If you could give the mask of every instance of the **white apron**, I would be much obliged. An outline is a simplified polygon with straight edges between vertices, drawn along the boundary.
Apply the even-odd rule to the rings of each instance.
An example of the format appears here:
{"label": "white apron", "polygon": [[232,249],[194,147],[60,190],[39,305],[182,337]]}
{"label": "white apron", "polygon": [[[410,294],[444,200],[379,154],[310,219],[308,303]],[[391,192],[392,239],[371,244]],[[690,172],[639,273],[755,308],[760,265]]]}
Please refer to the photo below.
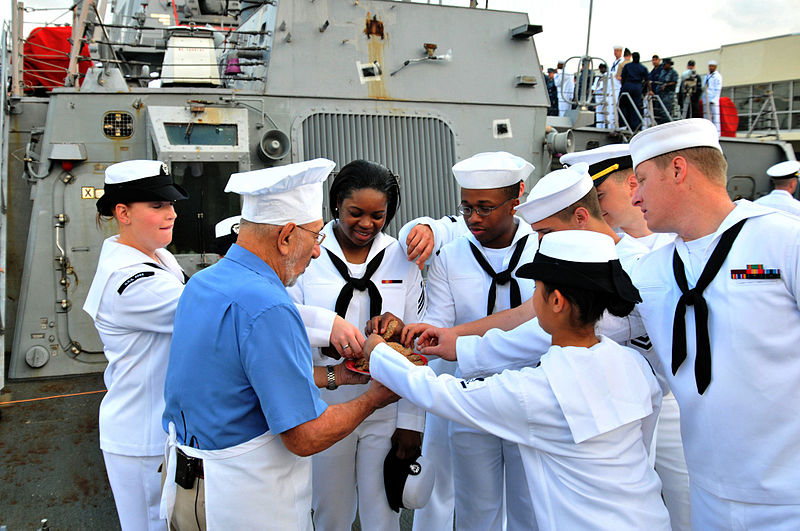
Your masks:
{"label": "white apron", "polygon": [[244,443],[228,448],[216,450],[201,450],[177,443],[174,424],[170,422],[167,449],[167,473],[161,500],[161,517],[170,521],[174,507],[177,486],[175,479],[176,448],[180,448],[186,455],[203,459],[205,491],[206,527],[207,531],[235,529],[262,529],[312,531],[311,506],[312,499],[311,476],[311,460],[291,453],[284,445],[279,435],[267,432]]}

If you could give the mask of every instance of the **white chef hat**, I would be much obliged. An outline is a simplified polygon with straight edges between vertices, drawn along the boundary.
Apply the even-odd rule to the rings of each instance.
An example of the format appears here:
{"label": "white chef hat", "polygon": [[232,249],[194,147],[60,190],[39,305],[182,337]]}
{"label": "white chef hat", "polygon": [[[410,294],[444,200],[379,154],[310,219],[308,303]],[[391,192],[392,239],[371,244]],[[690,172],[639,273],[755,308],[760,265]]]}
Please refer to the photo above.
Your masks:
{"label": "white chef hat", "polygon": [[188,195],[183,188],[175,184],[166,164],[156,160],[131,160],[109,165],[105,171],[104,188],[103,195],[96,201],[96,206],[100,215],[111,216],[115,205],[119,203],[146,201],[174,201],[187,199]]}
{"label": "white chef hat", "polygon": [[719,140],[719,135],[712,121],[702,118],[693,118],[670,122],[647,129],[635,135],[630,142],[630,150],[634,169],[640,163],[660,155],[683,149],[698,147],[712,147],[722,152]]}
{"label": "white chef hat", "polygon": [[217,223],[215,227],[215,242],[216,252],[221,255],[225,255],[232,244],[235,243],[238,237],[241,216],[232,216]]}
{"label": "white chef hat", "polygon": [[517,207],[517,211],[527,223],[533,224],[557,213],[584,197],[594,187],[588,172],[589,165],[583,162],[572,165],[568,168],[554,171],[546,175],[536,183],[525,202]]}
{"label": "white chef hat", "polygon": [[225,192],[232,192],[243,195],[242,218],[250,222],[277,225],[284,225],[291,222],[298,224],[303,224],[322,219],[322,206],[323,188],[322,183],[328,176],[335,166],[335,162],[322,158],[280,166],[233,174],[225,187]]}
{"label": "white chef hat", "polygon": [[709,60],[708,63],[709,66],[718,66],[718,62],[715,60]]}
{"label": "white chef hat", "polygon": [[767,171],[767,175],[774,179],[782,179],[797,178],[800,174],[800,162],[796,161],[785,161],[771,166]]}
{"label": "white chef hat", "polygon": [[603,182],[614,172],[632,168],[632,160],[630,154],[630,148],[628,144],[610,144],[589,150],[564,154],[560,158],[560,162],[568,166],[583,162],[589,165],[589,173],[595,186],[599,186]]}
{"label": "white chef hat", "polygon": [[457,163],[453,166],[452,171],[458,183],[462,188],[471,189],[494,189],[514,185],[521,181],[525,181],[534,169],[533,165],[522,158],[506,152],[485,152],[479,153]]}
{"label": "white chef hat", "polygon": [[391,509],[399,513],[399,508],[416,509],[424,507],[430,499],[435,480],[435,470],[432,463],[424,456],[419,456],[416,460],[410,459],[401,459],[396,456],[397,447],[393,446],[387,455],[384,462],[384,485],[388,503]]}

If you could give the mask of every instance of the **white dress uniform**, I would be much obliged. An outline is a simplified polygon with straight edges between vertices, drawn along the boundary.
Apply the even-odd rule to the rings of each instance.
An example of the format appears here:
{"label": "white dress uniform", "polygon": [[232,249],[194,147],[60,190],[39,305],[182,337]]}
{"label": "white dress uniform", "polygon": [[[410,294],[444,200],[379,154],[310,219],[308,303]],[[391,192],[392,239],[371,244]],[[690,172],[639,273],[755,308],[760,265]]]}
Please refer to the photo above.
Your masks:
{"label": "white dress uniform", "polygon": [[[349,529],[355,517],[357,492],[359,517],[365,529],[399,529],[399,515],[388,506],[383,483],[383,462],[391,447],[390,439],[396,428],[422,432],[425,425],[425,413],[402,399],[397,405],[390,405],[375,412],[347,437],[324,451],[313,456],[313,496],[314,522],[316,530],[332,530]],[[365,264],[348,264],[333,233],[333,222],[329,222],[320,232],[327,234],[320,257],[313,261],[289,292],[295,302],[307,306],[300,311],[306,325],[315,309],[320,309],[319,320],[323,322],[346,283],[333,264],[329,252],[345,262],[351,277],[361,279],[368,264],[383,250],[384,256],[371,278],[382,296],[381,313],[389,311],[408,323],[418,321],[424,311],[425,300],[421,274],[415,264],[409,262],[397,240],[383,233],[378,234],[372,244]],[[371,318],[368,292],[355,290],[346,312],[346,321],[361,327]],[[335,390],[321,389],[321,396],[327,404],[345,403],[362,394],[370,384],[342,386]],[[314,364],[320,366],[342,363],[321,354],[319,349],[314,349]]]}
{"label": "white dress uniform", "polygon": [[711,355],[711,382],[701,396],[695,379],[696,335],[693,305],[686,308],[686,358],[674,374],[664,371],[681,408],[681,429],[691,481],[693,529],[744,528],[797,529],[800,525],[800,420],[795,409],[800,400],[800,361],[794,354],[800,341],[800,219],[741,200],[713,234],[690,242],[678,240],[641,258],[632,275],[644,301],[639,306],[643,320],[665,368],[672,366],[673,325],[677,303],[681,295],[673,274],[673,255],[676,250],[684,264],[688,285],[693,287],[723,232],[741,220],[746,220],[721,268],[702,294],[708,305]]}
{"label": "white dress uniform", "polygon": [[451,216],[453,215],[435,219],[425,216],[415,219],[403,225],[398,234],[398,240],[405,251],[407,251],[407,244],[406,240],[411,230],[418,225],[428,225],[432,231],[434,239],[434,247],[431,254],[426,263],[429,265],[442,246],[469,232],[465,222],[462,216]]}
{"label": "white dress uniform", "polygon": [[436,376],[430,368],[413,366],[383,344],[375,348],[370,359],[372,377],[431,412],[518,443],[539,530],[594,529],[669,530],[669,518],[660,497],[660,480],[647,462],[647,450],[657,416],[661,392],[649,366],[639,355],[602,337],[600,343],[590,348],[553,346],[541,360],[541,366],[508,371],[486,378],[463,380],[448,375]]}
{"label": "white dress uniform", "polygon": [[83,308],[93,319],[104,346],[104,352],[109,362],[104,374],[104,381],[108,391],[101,403],[99,415],[100,442],[122,529],[166,529],[166,521],[159,518],[160,477],[158,470],[167,437],[160,422],[164,407],[164,384],[175,310],[184,286],[184,273],[173,256],[163,248],[156,251],[159,263],[133,247],[118,243],[119,235],[104,240],[99,259],[98,267]]}
{"label": "white dress uniform", "polygon": [[704,82],[704,92],[703,96],[704,112],[704,116],[713,122],[719,134],[721,132],[720,113],[719,101],[721,94],[723,80],[721,75],[718,71],[714,71],[706,76]]}
{"label": "white dress uniform", "polygon": [[609,82],[606,86],[606,100],[608,105],[607,114],[607,122],[609,128],[616,128],[618,124],[617,112],[617,108],[619,97],[621,90],[621,81],[616,78],[617,74],[621,72],[623,57],[615,58],[609,70]]}
{"label": "white dress uniform", "polygon": [[788,191],[776,189],[764,196],[754,201],[757,205],[765,206],[787,212],[796,216],[800,216],[800,202],[791,195]]}
{"label": "white dress uniform", "polygon": [[635,239],[650,251],[652,251],[673,242],[676,237],[676,233],[653,233],[649,235],[637,238]]}
{"label": "white dress uniform", "polygon": [[[423,508],[414,511],[413,531],[426,531],[432,529],[453,529],[455,498],[449,437],[449,422],[434,415],[427,414],[422,452],[436,469],[436,479],[429,501]],[[439,219],[420,217],[405,224],[399,231],[398,239],[403,251],[407,253],[407,238],[411,230],[418,225],[427,225],[433,231],[434,247],[426,263],[430,265],[444,245],[469,232],[463,216],[446,216]],[[429,366],[438,374],[454,374],[456,367],[455,363],[440,359],[430,359]]]}
{"label": "white dress uniform", "polygon": [[[499,373],[508,369],[514,369],[539,363],[541,356],[551,347],[551,336],[540,327],[537,319],[532,319],[509,331],[494,329],[488,331],[482,336],[461,336],[456,341],[457,362],[460,373],[464,378],[472,378]],[[603,334],[613,334],[616,342],[628,341],[632,338],[631,333],[637,333],[637,337],[645,334],[638,320],[639,326],[632,326],[627,318],[616,318],[606,312],[597,325],[599,332]],[[627,272],[631,271],[635,262],[647,252],[633,237],[625,235],[615,246],[622,268]]]}
{"label": "white dress uniform", "polygon": [[[670,515],[671,526],[674,531],[691,529],[691,509],[688,472],[680,432],[680,413],[677,401],[669,388],[662,370],[657,373],[664,394],[656,430],[655,468],[662,482],[662,495]],[[655,233],[635,239],[644,245],[651,251],[672,243],[678,235],[672,233]],[[656,355],[647,358],[652,365],[661,363],[653,359]]]}
{"label": "white dress uniform", "polygon": [[575,85],[574,76],[575,75],[566,73],[562,71],[557,72],[554,76],[554,81],[556,85],[558,98],[559,116],[565,116],[566,112],[571,108]]}
{"label": "white dress uniform", "polygon": [[[503,519],[503,488],[505,483],[507,529],[528,529],[533,518],[530,501],[520,494],[520,486],[525,484],[517,445],[489,434],[456,424],[449,424],[447,438],[436,440],[432,436],[428,446],[436,455],[425,454],[437,465],[437,478],[453,477],[457,525],[457,529],[500,529]],[[536,236],[525,221],[517,218],[517,229],[510,246],[503,249],[486,249],[469,233],[444,246],[431,265],[427,283],[428,308],[423,321],[434,326],[449,327],[486,317],[488,297],[492,279],[479,265],[472,253],[470,243],[478,249],[497,273],[507,269],[518,245],[522,244],[523,250],[515,268],[532,261],[538,246]],[[494,313],[510,308],[510,284],[497,285]],[[528,279],[517,279],[522,303],[529,300],[533,293],[534,282]],[[440,360],[435,367],[440,374],[452,374],[454,363]],[[443,419],[428,418],[438,433],[444,435],[444,428],[439,425]],[[446,455],[448,440],[452,457]],[[452,462],[452,473],[446,466]]]}

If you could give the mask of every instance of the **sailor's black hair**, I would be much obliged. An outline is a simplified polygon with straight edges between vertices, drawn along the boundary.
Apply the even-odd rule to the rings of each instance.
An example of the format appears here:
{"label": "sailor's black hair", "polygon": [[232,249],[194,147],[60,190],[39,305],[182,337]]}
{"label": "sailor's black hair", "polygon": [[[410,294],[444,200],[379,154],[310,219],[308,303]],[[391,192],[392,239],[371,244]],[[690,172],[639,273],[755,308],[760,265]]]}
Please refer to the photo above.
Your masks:
{"label": "sailor's black hair", "polygon": [[399,178],[390,170],[381,164],[361,159],[357,159],[344,166],[334,179],[329,192],[329,207],[334,216],[338,218],[338,210],[343,200],[351,196],[354,191],[369,188],[376,190],[385,194],[387,199],[386,219],[384,229],[391,221],[395,215],[400,203],[400,191]]}
{"label": "sailor's black hair", "polygon": [[606,310],[617,317],[625,317],[633,310],[635,302],[623,299],[620,295],[595,290],[585,289],[549,282],[541,281],[544,290],[545,298],[557,290],[577,309],[577,313],[574,324],[582,327],[596,323]]}

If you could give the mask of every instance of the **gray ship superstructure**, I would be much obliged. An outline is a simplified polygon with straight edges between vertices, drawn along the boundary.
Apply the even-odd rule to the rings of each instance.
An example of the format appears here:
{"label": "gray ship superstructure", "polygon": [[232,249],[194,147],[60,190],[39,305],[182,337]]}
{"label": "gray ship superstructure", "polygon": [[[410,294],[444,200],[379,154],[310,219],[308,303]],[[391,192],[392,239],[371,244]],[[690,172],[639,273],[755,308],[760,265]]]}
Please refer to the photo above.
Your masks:
{"label": "gray ship superstructure", "polygon": [[[542,30],[521,13],[377,0],[179,0],[173,3],[115,1],[111,23],[102,24],[93,0],[77,5],[73,32],[89,45],[91,67],[82,76],[80,50],[74,43],[65,84],[43,96],[26,95],[16,80],[10,97],[3,95],[3,235],[5,307],[3,318],[5,350],[10,349],[9,378],[33,378],[101,371],[106,363],[92,320],[81,309],[95,270],[102,241],[114,232],[110,224],[97,224],[95,202],[103,190],[103,170],[109,165],[127,159],[158,159],[167,163],[177,182],[189,192],[191,199],[177,204],[178,217],[171,249],[189,275],[214,262],[212,229],[217,221],[239,213],[239,196],[222,192],[230,173],[327,156],[340,166],[361,157],[385,164],[400,176],[403,200],[391,233],[405,221],[424,214],[436,217],[454,213],[460,197],[450,169],[455,162],[481,151],[508,151],[534,162],[534,181],[557,163],[557,154],[629,139],[630,131],[595,129],[591,102],[577,100],[568,117],[547,119],[548,98],[533,37]],[[753,198],[770,190],[762,169],[793,156],[784,143],[730,140],[724,146],[732,168],[732,194]]]}

